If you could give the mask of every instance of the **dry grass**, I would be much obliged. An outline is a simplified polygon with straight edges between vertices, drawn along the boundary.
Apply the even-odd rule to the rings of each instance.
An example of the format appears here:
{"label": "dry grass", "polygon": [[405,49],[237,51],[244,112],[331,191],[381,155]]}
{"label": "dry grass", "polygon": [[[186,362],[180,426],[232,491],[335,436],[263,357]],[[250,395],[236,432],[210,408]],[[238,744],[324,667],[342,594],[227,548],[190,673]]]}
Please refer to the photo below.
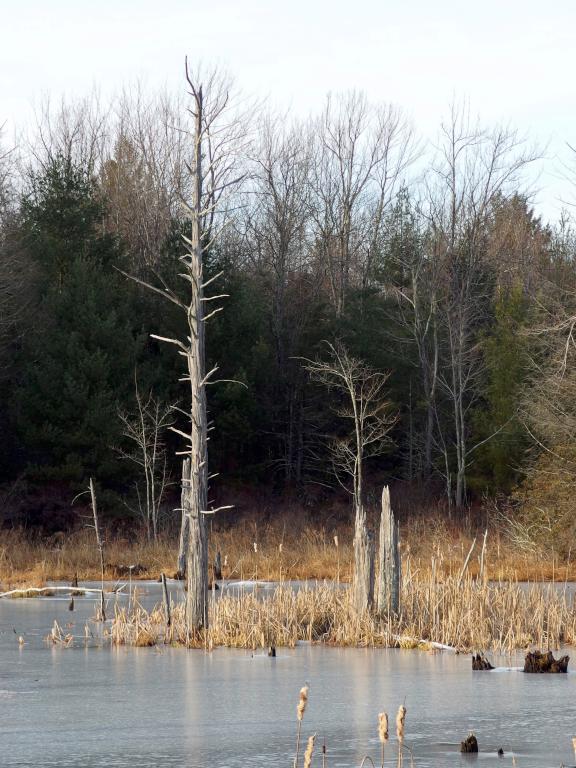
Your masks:
{"label": "dry grass", "polygon": [[[21,531],[1,531],[0,536],[0,580],[6,589],[18,586],[43,586],[48,581],[70,581],[76,576],[82,580],[100,580],[99,561],[93,531],[83,530],[69,535],[45,540],[32,539]],[[158,578],[160,571],[173,572],[176,558],[174,542],[162,540],[155,544],[145,540],[133,541],[117,538],[108,540],[105,551],[106,565],[105,577],[114,581],[127,566],[136,564],[142,567],[137,576],[141,578]]]}
{"label": "dry grass", "polygon": [[[233,525],[214,527],[211,533],[211,560],[218,549],[221,553],[224,579],[259,579],[280,581],[296,579],[326,579],[350,581],[352,569],[352,529],[350,525],[326,523],[312,526],[307,516],[294,511],[291,516],[281,515],[271,522],[261,523],[257,517],[245,518]],[[32,540],[23,532],[3,530],[0,534],[0,581],[5,589],[22,585],[39,586],[54,580],[70,581],[76,574],[80,580],[99,580],[99,561],[92,531],[82,530],[75,533],[46,540]],[[403,556],[410,559],[415,580],[424,577],[432,567],[439,576],[458,575],[474,536],[462,525],[437,515],[433,517],[417,516],[402,524],[401,535]],[[545,558],[520,550],[494,527],[488,534],[486,557],[486,573],[491,579],[502,580],[557,581],[576,580],[576,562],[562,561],[548,553]],[[125,578],[127,565],[138,565],[133,578],[157,578],[161,572],[171,575],[175,572],[177,545],[173,539],[163,538],[156,543],[147,541],[144,537],[130,539],[108,537],[106,548],[106,579]],[[476,548],[470,562],[469,573],[478,574],[482,536],[479,532]]]}
{"label": "dry grass", "polygon": [[125,608],[118,611],[110,631],[113,644],[141,645],[142,636],[156,643],[186,644],[209,648],[220,646],[255,649],[276,646],[294,647],[298,641],[305,640],[343,646],[363,646],[412,647],[436,643],[448,645],[460,650],[485,649],[508,651],[534,644],[545,649],[576,642],[576,616],[573,599],[552,585],[524,587],[512,582],[494,583],[480,582],[468,576],[460,583],[456,576],[439,578],[431,568],[426,578],[416,579],[408,564],[408,574],[402,589],[402,614],[383,623],[370,615],[358,615],[353,608],[348,589],[337,590],[327,584],[297,592],[281,586],[269,597],[248,593],[211,600],[209,629],[190,642],[186,639],[183,604],[174,606],[171,628],[166,632],[164,611],[159,607],[149,613],[138,606],[129,613]]}

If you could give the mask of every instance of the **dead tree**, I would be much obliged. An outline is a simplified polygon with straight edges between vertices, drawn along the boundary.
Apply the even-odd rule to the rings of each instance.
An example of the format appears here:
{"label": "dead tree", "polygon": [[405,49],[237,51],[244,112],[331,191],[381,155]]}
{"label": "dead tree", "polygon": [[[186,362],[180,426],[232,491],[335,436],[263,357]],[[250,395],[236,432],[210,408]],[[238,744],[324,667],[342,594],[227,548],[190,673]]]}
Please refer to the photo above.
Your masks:
{"label": "dead tree", "polygon": [[89,489],[91,500],[91,505],[93,517],[93,526],[95,533],[100,562],[101,582],[100,602],[99,617],[102,622],[106,620],[105,610],[104,587],[105,564],[104,551],[104,542],[102,538],[99,523],[95,490],[92,478],[89,479]]}
{"label": "dead tree", "polygon": [[379,543],[379,570],[377,594],[377,613],[383,618],[391,614],[398,614],[400,609],[400,589],[401,563],[399,545],[399,527],[391,507],[389,489],[386,485],[382,494],[382,502]]}
{"label": "dead tree", "polygon": [[374,544],[368,531],[364,501],[364,462],[366,458],[381,454],[389,440],[388,435],[397,418],[390,413],[390,405],[386,398],[387,392],[385,387],[389,374],[375,371],[351,356],[343,346],[328,344],[329,356],[327,361],[307,361],[307,369],[314,380],[326,386],[337,394],[339,401],[335,409],[336,414],[350,424],[350,428],[344,435],[330,440],[328,444],[331,454],[335,476],[344,488],[352,494],[355,514],[353,599],[356,608],[360,613],[372,609],[374,590]]}
{"label": "dead tree", "polygon": [[[527,148],[522,138],[513,130],[498,128],[489,132],[470,122],[467,110],[453,106],[449,120],[443,125],[439,160],[434,170],[436,179],[429,204],[429,218],[441,271],[437,312],[438,322],[445,341],[438,382],[446,397],[452,413],[452,438],[455,456],[455,488],[447,471],[447,486],[457,508],[463,507],[466,497],[466,477],[474,452],[487,438],[472,446],[470,436],[471,414],[479,396],[484,364],[478,341],[478,331],[486,322],[486,304],[490,297],[490,282],[486,279],[487,257],[487,230],[494,202],[517,188],[527,166],[537,159],[535,151]],[[449,450],[445,445],[446,466],[450,465]]]}
{"label": "dead tree", "polygon": [[187,323],[187,337],[185,341],[153,335],[154,339],[174,345],[185,360],[186,370],[182,380],[189,386],[190,402],[188,410],[178,409],[187,419],[187,430],[169,428],[185,440],[185,448],[179,454],[185,456],[182,479],[181,510],[185,521],[181,539],[187,544],[185,564],[180,552],[179,571],[185,567],[187,582],[186,611],[186,627],[189,637],[208,627],[208,532],[206,516],[226,507],[212,508],[208,498],[208,429],[206,387],[216,381],[213,377],[219,367],[205,372],[205,322],[222,308],[210,309],[210,302],[223,296],[205,296],[205,288],[221,275],[204,280],[203,269],[204,257],[222,231],[223,196],[243,178],[234,176],[234,155],[245,130],[240,120],[230,119],[228,85],[217,73],[213,73],[201,84],[191,71],[186,60],[186,79],[189,87],[190,105],[188,112],[191,123],[188,133],[191,141],[192,155],[188,168],[191,178],[190,201],[183,200],[190,227],[188,236],[183,236],[188,251],[180,258],[180,275],[187,285],[187,295],[185,299],[163,281],[161,287],[149,284],[136,277],[131,278],[176,304],[185,315]]}
{"label": "dead tree", "polygon": [[336,314],[341,315],[344,310],[348,288],[358,282],[366,287],[372,268],[383,226],[383,217],[394,195],[399,181],[414,157],[412,131],[408,122],[395,107],[384,105],[376,109],[360,92],[351,92],[339,98],[328,97],[322,115],[315,125],[315,158],[311,180],[314,198],[312,212],[318,250]]}
{"label": "dead tree", "polygon": [[186,508],[185,504],[190,475],[190,460],[189,457],[183,460],[182,467],[181,500],[181,521],[179,543],[179,548],[177,566],[177,577],[184,580],[186,573],[186,565],[188,545],[189,519],[186,513]]}
{"label": "dead tree", "polygon": [[536,650],[533,652],[528,652],[525,658],[525,662],[523,671],[526,673],[567,673],[568,670],[569,656],[565,655],[557,659],[553,656],[552,651],[542,652]]}
{"label": "dead tree", "polygon": [[141,478],[135,483],[138,506],[137,510],[146,527],[147,539],[157,540],[162,502],[165,492],[170,480],[167,468],[167,459],[164,441],[164,431],[174,423],[174,413],[172,407],[163,404],[150,392],[145,400],[141,395],[135,374],[135,396],[137,407],[137,414],[118,413],[124,428],[124,436],[132,443],[133,449],[128,451],[119,448],[119,454],[137,465],[141,470]]}

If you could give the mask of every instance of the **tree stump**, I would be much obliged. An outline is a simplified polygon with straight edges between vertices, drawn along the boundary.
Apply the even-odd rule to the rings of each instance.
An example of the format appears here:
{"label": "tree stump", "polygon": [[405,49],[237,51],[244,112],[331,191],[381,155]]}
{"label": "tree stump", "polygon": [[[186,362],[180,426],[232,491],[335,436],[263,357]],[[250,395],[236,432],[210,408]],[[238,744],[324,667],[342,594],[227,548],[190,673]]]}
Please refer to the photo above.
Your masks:
{"label": "tree stump", "polygon": [[474,734],[470,733],[466,739],[461,742],[460,751],[462,753],[478,753],[478,743],[476,738]]}
{"label": "tree stump", "polygon": [[221,555],[220,551],[217,551],[215,557],[213,565],[213,570],[214,580],[222,580],[222,566]]}
{"label": "tree stump", "polygon": [[379,543],[379,571],[377,593],[377,610],[380,617],[385,619],[389,614],[398,615],[400,608],[400,589],[401,563],[399,547],[399,528],[394,516],[390,502],[389,488],[385,485],[382,496]]}
{"label": "tree stump", "polygon": [[569,656],[566,655],[556,660],[551,651],[544,653],[537,651],[532,652],[528,652],[525,658],[524,672],[529,673],[566,673],[568,669]]}
{"label": "tree stump", "polygon": [[472,671],[487,671],[495,669],[486,658],[481,653],[477,653],[479,654],[472,655]]}
{"label": "tree stump", "polygon": [[366,613],[372,609],[374,598],[374,560],[375,556],[374,541],[367,528],[365,512],[361,505],[356,510],[355,536],[353,544],[354,548],[354,574],[352,586],[353,601],[356,611],[360,614]]}

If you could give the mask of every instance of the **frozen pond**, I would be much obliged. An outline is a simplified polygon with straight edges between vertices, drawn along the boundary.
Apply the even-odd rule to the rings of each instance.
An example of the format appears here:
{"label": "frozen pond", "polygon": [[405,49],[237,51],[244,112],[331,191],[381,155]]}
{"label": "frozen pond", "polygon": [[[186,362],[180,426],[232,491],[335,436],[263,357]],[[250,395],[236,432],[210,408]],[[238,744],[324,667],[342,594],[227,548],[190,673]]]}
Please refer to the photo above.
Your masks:
{"label": "frozen pond", "polygon": [[[387,710],[392,722],[399,703],[407,704],[406,743],[413,749],[416,766],[512,766],[512,752],[518,768],[575,765],[571,739],[576,733],[576,674],[535,676],[504,668],[491,673],[472,673],[470,656],[397,650],[364,650],[301,646],[294,650],[279,649],[275,660],[259,653],[219,649],[211,653],[164,648],[130,649],[48,647],[43,640],[55,618],[73,634],[83,635],[85,622],[94,613],[95,598],[75,598],[75,612],[69,612],[67,597],[0,601],[0,753],[2,766],[77,766],[192,767],[291,766],[295,739],[296,709],[299,689],[306,680],[310,685],[310,698],[302,735],[318,732],[316,765],[320,767],[320,747],[326,739],[328,767],[357,766],[366,752],[378,759],[377,712]],[[477,734],[482,754],[476,757],[459,755],[458,745],[471,729]],[[158,602],[158,585],[139,585],[143,604]],[[505,668],[521,664],[522,655],[494,660]],[[395,766],[393,726],[386,765]],[[505,749],[505,758],[495,756],[499,745]],[[26,642],[20,647],[17,636],[22,635]]]}

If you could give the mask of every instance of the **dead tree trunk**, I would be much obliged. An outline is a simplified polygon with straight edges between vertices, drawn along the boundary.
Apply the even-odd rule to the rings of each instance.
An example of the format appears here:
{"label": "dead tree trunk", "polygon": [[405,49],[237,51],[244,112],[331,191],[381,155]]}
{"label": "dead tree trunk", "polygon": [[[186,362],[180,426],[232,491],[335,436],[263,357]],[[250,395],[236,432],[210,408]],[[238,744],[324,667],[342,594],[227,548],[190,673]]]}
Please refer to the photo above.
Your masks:
{"label": "dead tree trunk", "polygon": [[215,557],[213,565],[213,573],[214,581],[222,581],[222,564],[221,555],[220,551],[217,551]]}
{"label": "dead tree trunk", "polygon": [[184,513],[188,518],[188,536],[186,621],[188,631],[193,633],[208,626],[208,534],[205,515],[208,509],[207,491],[208,487],[207,424],[205,362],[203,290],[202,195],[202,179],[203,95],[201,86],[197,88],[190,83],[195,101],[194,115],[195,119],[192,198],[189,209],[191,226],[190,249],[183,261],[190,284],[190,297],[187,313],[189,332],[189,342],[184,351],[187,363],[191,402],[190,407],[190,419],[189,452],[190,468],[188,481],[183,481],[182,496]]}
{"label": "dead tree trunk", "polygon": [[171,610],[170,597],[167,584],[166,577],[164,573],[161,574],[161,579],[163,598],[163,604],[165,616],[166,626],[167,630],[171,627]]}
{"label": "dead tree trunk", "polygon": [[349,419],[352,427],[345,437],[331,441],[330,448],[333,463],[337,476],[341,473],[351,478],[355,515],[354,552],[354,574],[352,588],[352,598],[356,611],[361,614],[371,610],[374,602],[374,542],[370,540],[363,503],[363,467],[364,459],[381,453],[395,419],[389,412],[388,404],[385,399],[385,385],[389,374],[375,371],[349,355],[344,346],[328,344],[332,359],[326,362],[308,360],[307,368],[315,380],[341,393],[349,403],[349,409],[336,409],[336,413]]}
{"label": "dead tree trunk", "polygon": [[186,498],[190,475],[190,458],[185,458],[182,464],[181,519],[178,559],[177,564],[177,578],[184,579],[186,575],[186,564],[188,547],[189,529],[189,519],[186,513]]}
{"label": "dead tree trunk", "polygon": [[353,602],[358,613],[364,613],[372,610],[374,597],[374,540],[367,528],[365,511],[362,506],[356,509],[356,517],[354,543],[354,566],[353,589]]}
{"label": "dead tree trunk", "polygon": [[400,586],[401,564],[399,545],[399,529],[391,507],[389,489],[385,485],[382,495],[382,505],[379,542],[379,571],[377,595],[377,613],[383,618],[391,614],[398,614],[400,609]]}
{"label": "dead tree trunk", "polygon": [[95,490],[92,478],[89,479],[89,487],[93,517],[93,526],[95,531],[97,547],[99,552],[101,579],[100,605],[99,612],[99,619],[104,622],[106,619],[104,591],[105,558],[104,557],[104,543],[100,531]]}
{"label": "dead tree trunk", "polygon": [[190,225],[189,237],[182,236],[189,249],[180,258],[180,275],[186,282],[189,297],[183,299],[181,293],[173,290],[160,278],[162,286],[155,286],[136,277],[132,279],[175,304],[186,315],[187,337],[185,341],[151,334],[152,338],[175,345],[186,362],[186,374],[181,380],[189,385],[190,401],[189,410],[176,409],[187,416],[187,431],[171,426],[171,430],[186,440],[185,449],[178,453],[187,457],[183,467],[181,506],[184,519],[181,529],[181,545],[179,555],[179,572],[185,571],[187,582],[186,615],[186,630],[190,638],[208,626],[208,534],[206,514],[229,508],[225,506],[214,509],[208,505],[208,473],[206,385],[217,382],[211,379],[218,366],[205,373],[205,322],[222,308],[208,309],[208,302],[222,298],[226,295],[204,296],[204,289],[223,273],[218,273],[203,283],[203,257],[222,231],[226,211],[221,198],[244,177],[233,178],[234,168],[233,158],[244,134],[237,117],[230,120],[226,117],[229,95],[226,82],[215,73],[208,76],[205,96],[202,85],[195,83],[186,62],[186,77],[190,89],[191,105],[188,111],[193,123],[189,134],[192,140],[192,159],[185,164],[192,178],[190,203],[183,200]]}

